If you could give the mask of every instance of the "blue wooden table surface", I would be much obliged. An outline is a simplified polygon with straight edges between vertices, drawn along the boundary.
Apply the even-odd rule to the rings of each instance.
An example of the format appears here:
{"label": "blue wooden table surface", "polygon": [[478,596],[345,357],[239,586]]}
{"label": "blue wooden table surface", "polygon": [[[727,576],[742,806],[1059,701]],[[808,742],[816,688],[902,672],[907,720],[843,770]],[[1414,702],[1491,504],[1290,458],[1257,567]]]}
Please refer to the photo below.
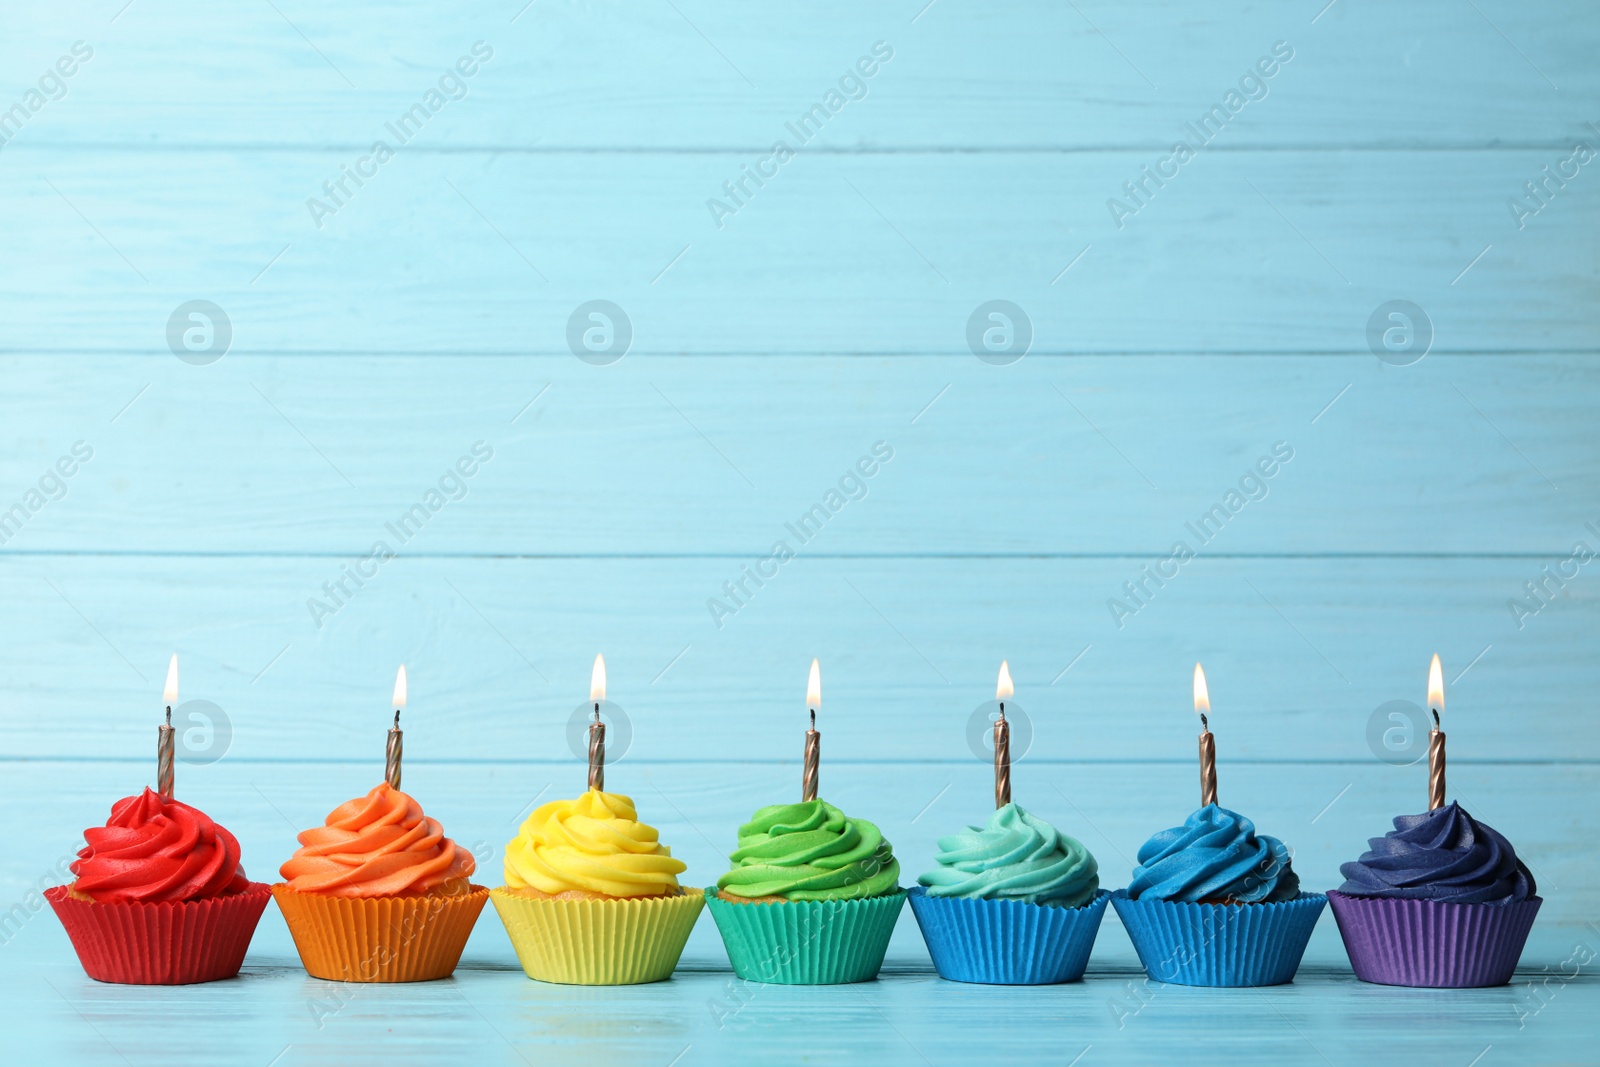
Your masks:
{"label": "blue wooden table surface", "polygon": [[[1600,524],[1600,13],[1584,1],[978,3],[953,0],[759,7],[709,0],[424,4],[66,0],[7,11],[0,39],[0,649],[0,791],[12,816],[0,863],[0,1011],[8,1062],[299,1064],[385,1062],[708,1064],[730,1062],[1366,1063],[1599,1063],[1600,860],[1595,858]],[[1210,674],[1223,800],[1290,845],[1307,888],[1336,887],[1339,865],[1427,798],[1419,739],[1390,720],[1391,701],[1421,702],[1428,655],[1445,658],[1452,796],[1507,835],[1537,875],[1545,902],[1513,985],[1478,991],[1397,990],[1357,983],[1327,914],[1293,985],[1259,991],[1147,986],[1121,924],[1109,915],[1082,984],[998,989],[939,981],[908,913],[877,983],[837,988],[754,988],[735,981],[711,920],[702,919],[671,982],[622,990],[544,986],[523,977],[496,917],[484,915],[453,980],[408,986],[346,986],[306,978],[279,914],[269,907],[238,980],[177,989],[94,984],[35,891],[59,882],[83,829],[154,777],[152,739],[164,663],[177,650],[185,669],[178,793],[236,832],[251,875],[269,881],[301,830],[378,781],[394,666],[410,668],[406,786],[497,882],[505,845],[533,800],[580,792],[584,766],[567,739],[596,651],[607,654],[616,727],[608,785],[632,796],[699,885],[712,884],[750,811],[798,793],[805,666],[823,661],[824,797],[884,828],[911,883],[943,835],[986,815],[991,770],[967,739],[1004,657],[1018,680],[1016,799],[1089,845],[1110,888],[1124,884],[1139,844],[1195,805],[1191,664]]]}

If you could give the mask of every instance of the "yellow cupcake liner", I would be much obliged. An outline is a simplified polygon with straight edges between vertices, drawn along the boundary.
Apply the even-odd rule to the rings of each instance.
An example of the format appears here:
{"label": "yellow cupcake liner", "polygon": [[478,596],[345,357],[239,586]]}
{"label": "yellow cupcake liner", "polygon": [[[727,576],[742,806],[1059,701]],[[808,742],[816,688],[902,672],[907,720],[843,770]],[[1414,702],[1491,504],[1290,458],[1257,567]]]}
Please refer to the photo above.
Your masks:
{"label": "yellow cupcake liner", "polygon": [[503,886],[490,891],[490,897],[505,927],[525,973],[534,980],[575,985],[618,985],[657,982],[671,977],[705,901],[703,889],[686,887],[681,895],[635,898],[553,899],[531,897]]}
{"label": "yellow cupcake liner", "polygon": [[350,982],[410,982],[445,978],[453,972],[490,890],[473,884],[466,893],[364,898],[343,897],[296,891],[283,882],[272,886],[272,894],[282,912],[308,975],[321,979]]}

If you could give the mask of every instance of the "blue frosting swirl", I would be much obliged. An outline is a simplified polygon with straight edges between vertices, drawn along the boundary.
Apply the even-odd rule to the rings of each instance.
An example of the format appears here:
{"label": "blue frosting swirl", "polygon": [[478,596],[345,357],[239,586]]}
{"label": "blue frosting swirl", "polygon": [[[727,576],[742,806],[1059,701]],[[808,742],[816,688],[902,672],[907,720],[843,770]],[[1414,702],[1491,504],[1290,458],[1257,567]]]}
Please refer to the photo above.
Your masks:
{"label": "blue frosting swirl", "polygon": [[1293,900],[1299,892],[1299,878],[1291,867],[1288,848],[1276,838],[1256,834],[1252,820],[1211,803],[1193,812],[1180,827],[1160,831],[1141,846],[1132,880],[1126,891],[1130,899],[1148,898],[1196,903],[1260,903]]}
{"label": "blue frosting swirl", "polygon": [[1454,802],[1424,814],[1395,817],[1394,830],[1379,838],[1369,839],[1370,850],[1355,861],[1340,866],[1346,880],[1339,892],[1355,896],[1424,899],[1444,902],[1502,904],[1528,899],[1537,893],[1537,885],[1529,869],[1518,859],[1511,844],[1495,830],[1471,817]]}

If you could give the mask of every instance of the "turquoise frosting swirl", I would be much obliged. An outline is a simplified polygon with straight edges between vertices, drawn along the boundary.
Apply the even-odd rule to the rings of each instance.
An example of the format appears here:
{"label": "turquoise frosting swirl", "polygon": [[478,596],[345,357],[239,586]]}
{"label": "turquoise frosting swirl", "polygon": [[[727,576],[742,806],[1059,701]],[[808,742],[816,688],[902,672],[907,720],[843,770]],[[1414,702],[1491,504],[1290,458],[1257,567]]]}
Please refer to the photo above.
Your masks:
{"label": "turquoise frosting swirl", "polygon": [[1195,810],[1181,826],[1156,833],[1138,851],[1138,862],[1126,894],[1132,899],[1149,898],[1197,903],[1204,902],[1260,903],[1293,900],[1299,892],[1299,878],[1291,868],[1288,848],[1276,838],[1256,834],[1252,820],[1213,804]]}
{"label": "turquoise frosting swirl", "polygon": [[930,896],[1010,900],[1051,906],[1080,907],[1094,899],[1099,886],[1097,861],[1080,842],[1064,834],[1013,802],[994,811],[986,826],[940,838],[935,868],[918,879]]}

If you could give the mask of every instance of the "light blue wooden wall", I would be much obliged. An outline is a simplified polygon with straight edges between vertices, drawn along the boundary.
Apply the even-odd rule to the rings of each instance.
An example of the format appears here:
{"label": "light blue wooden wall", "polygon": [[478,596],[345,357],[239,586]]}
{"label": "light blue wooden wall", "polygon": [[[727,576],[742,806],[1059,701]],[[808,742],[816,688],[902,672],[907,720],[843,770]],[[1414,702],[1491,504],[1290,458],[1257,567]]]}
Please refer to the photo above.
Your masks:
{"label": "light blue wooden wall", "polygon": [[[1528,962],[1556,964],[1600,908],[1594,856],[1600,563],[1582,567],[1530,618],[1507,607],[1582,542],[1600,550],[1598,162],[1585,165],[1520,222],[1507,203],[1586,143],[1600,149],[1600,30],[1590,3],[1111,4],[821,3],[783,12],[728,3],[237,4],[84,0],[8,11],[0,41],[0,110],[13,105],[79,40],[94,52],[0,149],[0,510],[13,506],[79,441],[94,454],[0,545],[4,794],[29,812],[0,861],[0,903],[16,901],[111,801],[146,782],[165,657],[181,653],[185,696],[219,704],[233,734],[220,762],[179,765],[179,791],[240,833],[251,873],[268,877],[302,827],[378,778],[393,667],[410,666],[406,785],[494,870],[519,810],[583,784],[563,732],[600,650],[635,738],[608,781],[635,796],[702,885],[713,881],[744,814],[797,791],[806,664],[823,659],[824,794],[883,825],[913,878],[942,834],[984,814],[990,772],[967,750],[965,727],[1005,656],[1038,737],[1016,774],[1018,798],[1086,841],[1117,886],[1145,836],[1182,818],[1196,797],[1188,672],[1201,659],[1211,676],[1224,799],[1290,843],[1312,888],[1426,795],[1423,768],[1386,766],[1368,748],[1368,719],[1385,700],[1421,700],[1428,655],[1445,657],[1453,792],[1517,843],[1547,891]],[[320,228],[306,205],[479,40],[493,57]],[[1292,55],[1214,139],[1119,227],[1106,205],[1276,47]],[[720,228],[706,205],[877,46],[893,58]],[[620,363],[591,366],[567,349],[568,316],[594,298],[625,308],[634,340]],[[1020,362],[992,366],[968,349],[968,316],[993,298],[1022,306],[1035,336]],[[225,309],[233,343],[219,363],[191,366],[167,348],[167,318],[196,298]],[[1399,367],[1368,349],[1368,318],[1397,298],[1422,306],[1435,334],[1425,359]],[[494,455],[403,548],[384,531],[480,441]],[[1206,546],[1185,530],[1281,441],[1294,455]],[[785,531],[881,441],[894,455],[806,546]],[[1120,626],[1106,603],[1182,538],[1199,554]],[[306,602],[382,538],[400,552],[334,614],[316,620]],[[719,627],[706,603],[782,538],[799,553]],[[67,951],[59,929],[36,922],[16,939],[44,958]],[[286,961],[287,932],[269,915],[251,959]],[[498,929],[478,930],[468,960],[510,961]],[[927,966],[908,919],[890,959]],[[1332,968],[1343,956],[1328,920],[1310,958]],[[1100,950],[1126,965],[1132,954],[1111,921]],[[721,950],[706,927],[689,951],[710,968]]]}

